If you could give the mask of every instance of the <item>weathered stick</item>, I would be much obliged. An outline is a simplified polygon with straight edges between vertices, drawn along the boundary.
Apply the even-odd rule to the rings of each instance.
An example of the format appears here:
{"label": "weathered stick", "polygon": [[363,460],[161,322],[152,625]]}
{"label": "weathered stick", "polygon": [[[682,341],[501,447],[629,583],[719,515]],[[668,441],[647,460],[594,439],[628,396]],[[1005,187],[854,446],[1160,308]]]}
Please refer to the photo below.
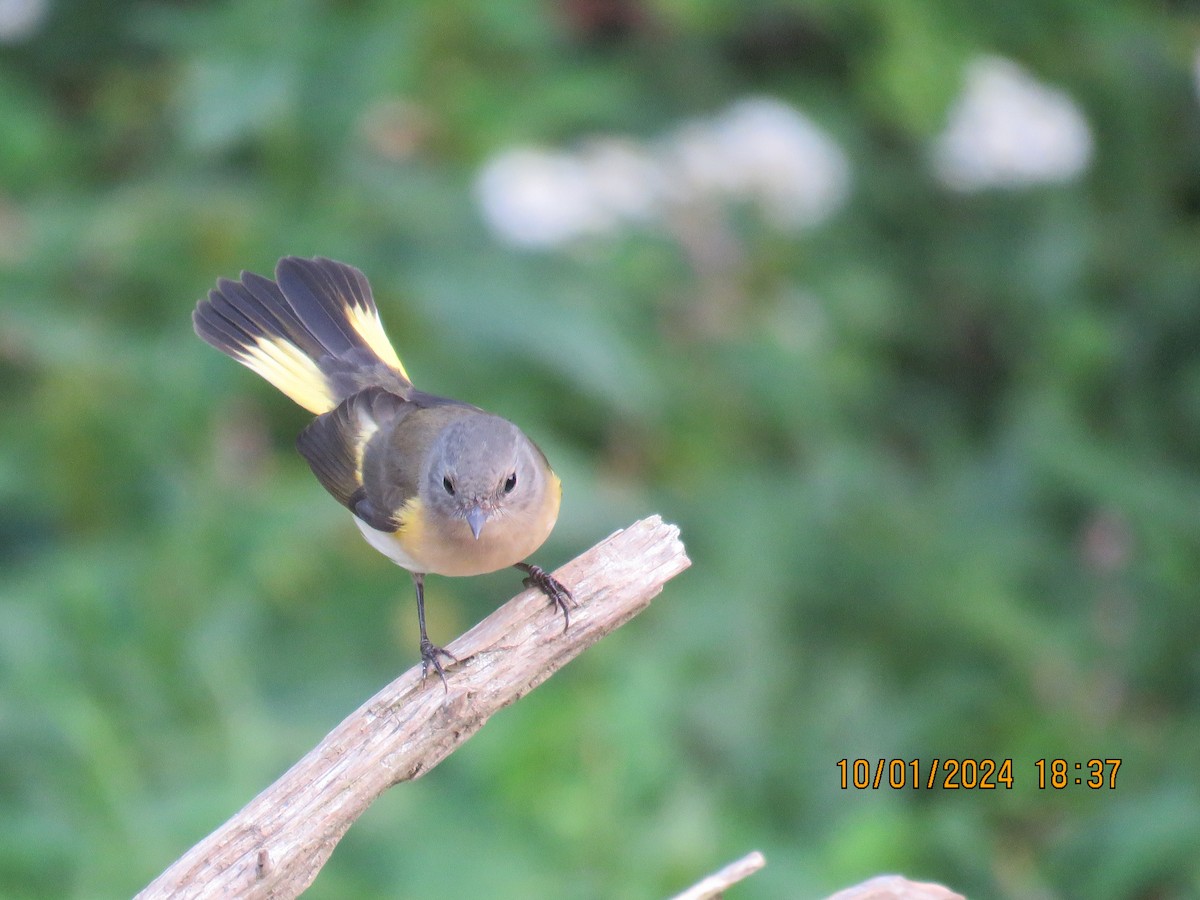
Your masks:
{"label": "weathered stick", "polygon": [[137,895],[137,899],[210,897],[293,898],[311,883],[346,830],[386,788],[426,773],[478,730],[491,715],[526,694],[577,655],[644,609],[667,581],[690,565],[676,527],[654,515],[615,533],[553,574],[572,590],[576,604],[565,632],[562,615],[538,592],[527,589],[447,647],[460,662],[447,669],[448,692],[435,676],[423,685],[419,666],[409,670],[366,702],[280,778],[223,825],[192,848]]}
{"label": "weathered stick", "polygon": [[760,851],[753,851],[745,856],[729,864],[672,898],[672,900],[714,900],[721,897],[727,889],[758,871],[765,865],[765,858]]}
{"label": "weathered stick", "polygon": [[966,900],[963,896],[939,884],[934,883],[914,882],[900,875],[881,875],[829,896],[826,900]]}

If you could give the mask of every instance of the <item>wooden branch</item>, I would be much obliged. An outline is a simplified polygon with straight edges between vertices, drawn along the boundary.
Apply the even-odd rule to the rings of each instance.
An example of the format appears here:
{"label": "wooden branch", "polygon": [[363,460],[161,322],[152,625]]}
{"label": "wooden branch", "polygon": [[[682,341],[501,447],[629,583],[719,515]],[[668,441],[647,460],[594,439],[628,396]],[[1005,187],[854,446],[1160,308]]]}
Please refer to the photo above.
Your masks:
{"label": "wooden branch", "polygon": [[825,900],[966,900],[963,896],[939,884],[934,883],[914,882],[900,875],[882,875],[870,879],[858,885],[840,891]]}
{"label": "wooden branch", "polygon": [[690,565],[676,527],[654,515],[615,533],[553,574],[573,591],[575,601],[569,629],[564,632],[562,615],[538,592],[527,589],[447,647],[461,662],[447,668],[448,691],[435,676],[422,685],[419,665],[409,670],[366,702],[280,778],[223,825],[191,849],[137,895],[137,899],[196,897],[294,898],[311,883],[347,829],[383,791],[397,783],[423,775],[477,731],[491,715],[526,694],[577,655],[644,609],[667,581]]}
{"label": "wooden branch", "polygon": [[745,856],[731,863],[675,896],[672,900],[714,900],[721,897],[728,888],[750,876],[765,866],[765,858],[760,851],[753,851]]}

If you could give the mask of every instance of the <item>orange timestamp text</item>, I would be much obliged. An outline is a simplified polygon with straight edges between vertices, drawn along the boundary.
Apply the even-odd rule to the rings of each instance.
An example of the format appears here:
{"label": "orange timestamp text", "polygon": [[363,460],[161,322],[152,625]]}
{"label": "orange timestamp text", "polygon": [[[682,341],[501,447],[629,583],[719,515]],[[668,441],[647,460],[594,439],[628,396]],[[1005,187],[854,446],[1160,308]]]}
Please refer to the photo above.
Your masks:
{"label": "orange timestamp text", "polygon": [[1013,789],[1013,765],[1011,759],[936,758],[926,759],[884,759],[870,760],[860,758],[837,760],[841,789],[936,789],[975,789],[992,790],[1000,788]]}
{"label": "orange timestamp text", "polygon": [[[1013,760],[1009,759],[974,758],[854,759],[842,758],[835,763],[839,774],[839,787],[843,790],[915,789],[972,790],[1012,790],[1015,782]],[[1077,761],[1045,758],[1034,762],[1037,788],[1058,790],[1071,786],[1095,789],[1115,789],[1117,772],[1122,760],[1095,758]]]}

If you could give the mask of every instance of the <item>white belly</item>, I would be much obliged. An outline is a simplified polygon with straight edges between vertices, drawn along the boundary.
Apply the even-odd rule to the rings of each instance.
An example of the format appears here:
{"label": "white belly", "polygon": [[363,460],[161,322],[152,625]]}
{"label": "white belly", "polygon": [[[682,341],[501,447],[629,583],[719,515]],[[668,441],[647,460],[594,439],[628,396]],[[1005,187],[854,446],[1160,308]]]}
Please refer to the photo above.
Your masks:
{"label": "white belly", "polygon": [[401,567],[414,572],[423,572],[427,570],[414,561],[403,549],[394,534],[375,529],[356,516],[351,517],[369,544]]}

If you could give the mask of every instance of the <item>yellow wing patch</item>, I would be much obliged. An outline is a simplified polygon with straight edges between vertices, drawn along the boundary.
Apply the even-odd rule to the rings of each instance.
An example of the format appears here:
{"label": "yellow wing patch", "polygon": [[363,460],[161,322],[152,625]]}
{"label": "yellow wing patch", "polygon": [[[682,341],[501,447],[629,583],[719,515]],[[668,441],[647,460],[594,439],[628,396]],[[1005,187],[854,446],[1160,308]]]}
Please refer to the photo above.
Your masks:
{"label": "yellow wing patch", "polygon": [[379,425],[366,409],[358,405],[354,405],[357,433],[353,444],[356,481],[360,486],[363,482],[363,463],[367,444],[379,430]]}

